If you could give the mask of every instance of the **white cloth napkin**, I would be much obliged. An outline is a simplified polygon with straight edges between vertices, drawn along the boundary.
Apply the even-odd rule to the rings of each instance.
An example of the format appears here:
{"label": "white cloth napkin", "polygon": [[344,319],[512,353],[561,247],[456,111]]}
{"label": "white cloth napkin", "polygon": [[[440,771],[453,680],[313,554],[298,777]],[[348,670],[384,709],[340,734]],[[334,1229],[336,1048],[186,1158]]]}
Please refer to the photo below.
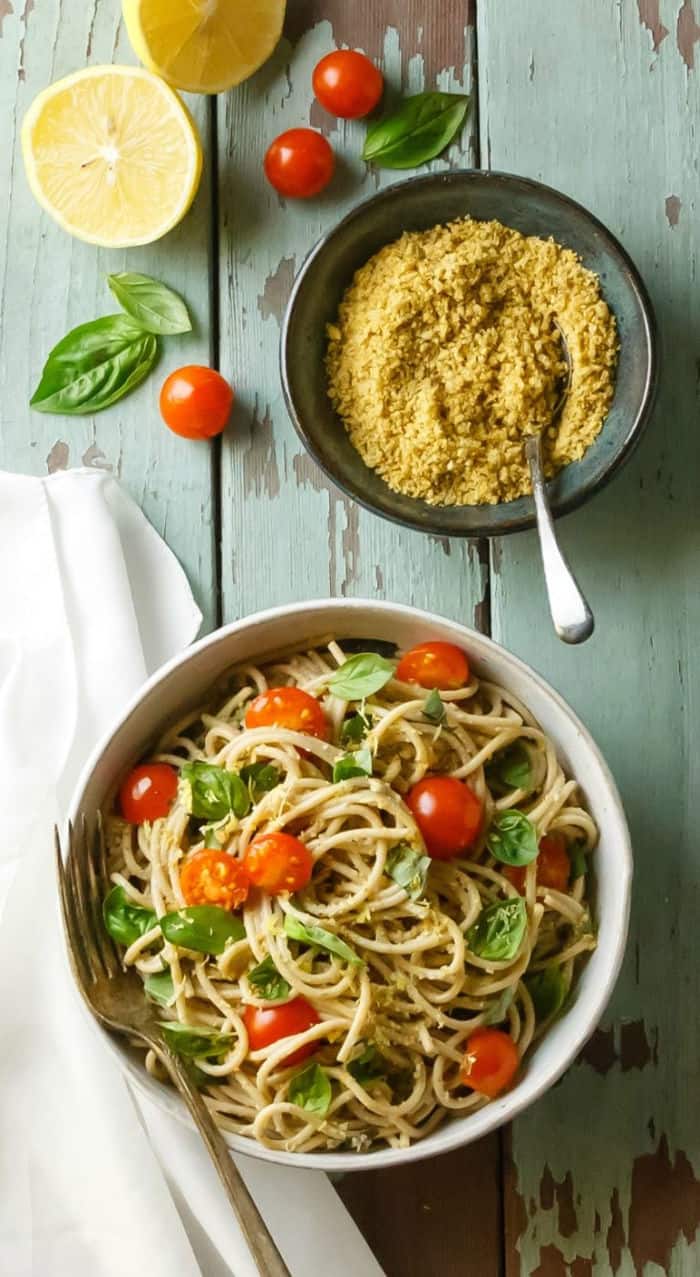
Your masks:
{"label": "white cloth napkin", "polygon": [[[0,1271],[4,1277],[122,1277],[139,1271],[157,1277],[255,1277],[255,1267],[210,1162],[195,1135],[140,1097],[136,1103],[114,1060],[81,1004],[67,968],[57,909],[50,832],[65,807],[79,769],[92,746],[147,675],[193,639],[202,620],[177,560],[111,476],[82,469],[42,479],[0,474],[0,903],[6,897],[0,925]],[[344,1277],[374,1277],[382,1273],[325,1175],[315,1172],[270,1166],[243,1157],[238,1161],[294,1276],[327,1277],[342,1253]]]}

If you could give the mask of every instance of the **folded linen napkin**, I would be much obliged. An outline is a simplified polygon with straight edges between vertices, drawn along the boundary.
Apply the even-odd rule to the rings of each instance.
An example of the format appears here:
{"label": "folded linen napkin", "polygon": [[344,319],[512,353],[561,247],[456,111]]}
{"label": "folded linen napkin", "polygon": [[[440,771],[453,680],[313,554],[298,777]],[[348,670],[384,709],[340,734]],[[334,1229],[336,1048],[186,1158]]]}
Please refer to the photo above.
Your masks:
{"label": "folded linen napkin", "polygon": [[[6,896],[0,930],[0,1269],[6,1277],[122,1277],[139,1270],[153,1277],[255,1277],[255,1267],[215,1173],[197,1137],[141,1097],[134,1097],[79,999],[68,970],[55,895],[51,828],[65,809],[79,769],[90,749],[148,674],[194,639],[202,619],[178,562],[111,475],[83,469],[39,479],[0,473],[0,714],[0,905]],[[325,1175],[315,1172],[271,1166],[242,1157],[240,1165],[293,1274],[318,1277],[333,1270],[341,1247],[345,1277],[373,1277],[381,1271]]]}

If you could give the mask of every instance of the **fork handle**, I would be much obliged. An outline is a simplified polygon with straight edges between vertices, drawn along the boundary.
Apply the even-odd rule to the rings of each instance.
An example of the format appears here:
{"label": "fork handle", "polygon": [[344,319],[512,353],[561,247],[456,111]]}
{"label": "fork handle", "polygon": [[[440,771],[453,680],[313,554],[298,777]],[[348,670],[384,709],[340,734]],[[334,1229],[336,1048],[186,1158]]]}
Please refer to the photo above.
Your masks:
{"label": "fork handle", "polygon": [[152,1045],[168,1071],[174,1083],[184,1100],[220,1177],[261,1277],[292,1277],[244,1181],[233,1160],[230,1150],[199,1091],[189,1075],[183,1061],[160,1042],[152,1041]]}
{"label": "fork handle", "polygon": [[594,631],[594,618],[590,608],[558,543],[546,491],[542,462],[541,435],[529,435],[525,440],[525,453],[529,464],[537,519],[537,525],[550,613],[558,637],[568,644],[578,644],[588,639]]}

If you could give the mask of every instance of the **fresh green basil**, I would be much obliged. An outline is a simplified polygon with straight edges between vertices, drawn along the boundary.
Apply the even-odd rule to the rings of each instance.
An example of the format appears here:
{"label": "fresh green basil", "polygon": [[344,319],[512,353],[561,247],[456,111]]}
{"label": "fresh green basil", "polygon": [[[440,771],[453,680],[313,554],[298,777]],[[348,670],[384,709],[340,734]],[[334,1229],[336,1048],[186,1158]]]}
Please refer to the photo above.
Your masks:
{"label": "fresh green basil", "polygon": [[347,962],[354,965],[364,965],[364,961],[339,937],[319,926],[305,924],[294,915],[286,912],[284,922],[285,934],[290,938],[330,952]]}
{"label": "fresh green basil", "polygon": [[346,744],[352,743],[357,744],[364,740],[367,733],[371,728],[372,722],[371,717],[365,713],[355,712],[347,716],[343,721],[340,731],[340,737],[341,743]]}
{"label": "fresh green basil", "polygon": [[192,325],[186,306],[178,295],[159,281],[147,275],[128,272],[107,275],[107,283],[122,308],[147,332],[158,335],[171,335],[191,331]]}
{"label": "fresh green basil", "polygon": [[347,639],[339,639],[339,645],[345,654],[351,654],[373,652],[391,660],[395,658],[398,650],[397,645],[391,641],[376,639]]}
{"label": "fresh green basil", "polygon": [[370,652],[361,652],[352,656],[331,675],[328,684],[329,689],[335,696],[347,701],[360,701],[378,691],[392,678],[395,668],[395,663],[376,653]]}
{"label": "fresh green basil", "polygon": [[532,1000],[537,1021],[541,1022],[549,1019],[556,1015],[565,1002],[568,990],[567,984],[559,965],[552,964],[525,977],[524,982]]}
{"label": "fresh green basil", "polygon": [[431,863],[430,858],[406,844],[399,844],[391,849],[387,856],[385,867],[386,874],[405,890],[408,897],[413,900],[421,898],[425,892],[428,871]]}
{"label": "fresh green basil", "polygon": [[30,401],[30,405],[40,412],[73,415],[99,412],[124,396],[144,379],[155,363],[158,353],[157,340],[126,315],[111,315],[80,325],[67,334],[51,351],[45,364],[39,384]]}
{"label": "fresh green basil", "polygon": [[483,1020],[483,1025],[497,1025],[503,1022],[514,999],[516,991],[515,986],[510,986],[503,991],[501,995],[485,1014]]}
{"label": "fresh green basil", "polygon": [[436,725],[442,724],[446,716],[446,712],[445,705],[437,689],[433,689],[429,694],[424,703],[423,708],[423,716]]}
{"label": "fresh green basil", "polygon": [[195,761],[184,764],[181,769],[180,778],[189,788],[186,799],[188,809],[193,816],[211,821],[220,820],[231,814],[240,819],[250,811],[251,801],[247,786],[238,774],[204,761]]}
{"label": "fresh green basil", "polygon": [[387,1065],[384,1058],[373,1043],[368,1043],[359,1055],[349,1062],[347,1066],[348,1071],[360,1085],[365,1087],[372,1082],[385,1078],[387,1074]]}
{"label": "fresh green basil", "polygon": [[524,899],[519,896],[503,901],[497,901],[484,909],[466,934],[467,945],[474,954],[488,961],[510,961],[516,956],[521,946],[527,927],[527,911]]}
{"label": "fresh green basil", "polygon": [[103,902],[103,919],[106,930],[116,942],[127,947],[156,926],[157,922],[156,914],[152,910],[136,905],[120,885],[116,885],[109,892]]}
{"label": "fresh green basil", "polygon": [[368,748],[363,748],[354,753],[344,755],[334,763],[332,777],[334,783],[358,776],[368,776],[372,774],[373,763],[371,752]]}
{"label": "fresh green basil", "polygon": [[162,933],[169,942],[179,947],[218,956],[224,952],[229,943],[244,939],[246,934],[244,925],[239,918],[227,910],[215,905],[190,906],[163,916],[159,920]]}
{"label": "fresh green basil", "polygon": [[518,741],[504,750],[496,753],[486,766],[486,778],[490,788],[503,792],[512,789],[530,790],[532,783],[532,768],[529,754],[525,747]]}
{"label": "fresh green basil", "polygon": [[166,1043],[177,1055],[187,1058],[214,1058],[224,1055],[234,1043],[234,1034],[223,1033],[201,1026],[189,1026],[176,1021],[159,1022]]}
{"label": "fresh green basil", "polygon": [[247,765],[241,768],[240,775],[241,779],[248,787],[249,794],[253,803],[259,802],[263,795],[276,787],[282,779],[282,771],[273,764],[260,762]]}
{"label": "fresh green basil", "polygon": [[147,976],[144,982],[145,993],[155,1001],[166,1007],[173,1005],[175,998],[175,993],[171,970],[167,968],[159,972],[153,973]]}
{"label": "fresh green basil", "polygon": [[586,876],[588,869],[588,863],[586,854],[582,844],[577,843],[569,848],[570,866],[571,864],[570,877],[572,883],[579,878]]}
{"label": "fresh green basil", "polygon": [[278,971],[271,956],[268,956],[260,963],[251,969],[248,973],[248,982],[258,996],[266,1000],[281,1001],[288,997],[291,987],[284,977]]}
{"label": "fresh green basil", "polygon": [[438,156],[453,139],[463,124],[469,104],[468,95],[429,91],[405,98],[396,111],[369,127],[363,149],[363,159],[384,168],[403,169],[416,167]]}
{"label": "fresh green basil", "polygon": [[525,814],[515,809],[509,809],[497,815],[490,828],[487,837],[487,846],[492,855],[500,862],[514,866],[526,866],[536,859],[538,852],[537,833],[535,827]]}
{"label": "fresh green basil", "polygon": [[331,1082],[327,1074],[318,1063],[311,1063],[292,1077],[289,1088],[288,1097],[290,1102],[320,1117],[325,1117],[329,1110],[332,1096]]}

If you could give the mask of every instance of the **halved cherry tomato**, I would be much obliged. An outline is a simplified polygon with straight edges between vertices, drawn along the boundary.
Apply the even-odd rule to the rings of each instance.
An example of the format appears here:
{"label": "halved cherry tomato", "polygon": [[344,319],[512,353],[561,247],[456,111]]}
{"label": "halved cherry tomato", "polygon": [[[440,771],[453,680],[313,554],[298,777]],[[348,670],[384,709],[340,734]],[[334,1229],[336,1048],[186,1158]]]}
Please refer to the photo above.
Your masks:
{"label": "halved cherry tomato", "polygon": [[[542,837],[539,843],[539,853],[536,862],[536,879],[537,885],[565,892],[568,887],[571,868],[566,839],[561,833],[552,833]],[[502,871],[504,875],[516,888],[521,895],[525,893],[526,867],[506,866]]]}
{"label": "halved cherry tomato", "polygon": [[185,858],[180,873],[180,884],[183,894],[188,905],[217,905],[225,909],[234,910],[244,903],[248,895],[250,884],[247,872],[241,862],[223,850],[203,849]]}
{"label": "halved cherry tomato", "polygon": [[[248,1004],[244,1009],[243,1018],[247,1030],[250,1050],[254,1051],[262,1049],[282,1039],[302,1033],[320,1022],[320,1017],[314,1008],[305,998],[299,996],[279,1006],[261,1007]],[[318,1049],[319,1042],[313,1041],[303,1045],[284,1058],[284,1065],[288,1066],[300,1063]]]}
{"label": "halved cherry tomato", "polygon": [[308,198],[317,194],[328,184],[334,172],[335,160],[331,146],[322,134],[308,128],[293,128],[282,133],[271,143],[264,158],[264,171],[269,182],[282,195],[293,198]]}
{"label": "halved cherry tomato", "polygon": [[119,802],[123,816],[129,823],[138,824],[167,816],[177,792],[178,782],[178,773],[172,766],[162,763],[146,763],[135,768],[126,777],[119,790]]}
{"label": "halved cherry tomato", "polygon": [[478,835],[482,825],[483,807],[480,799],[467,784],[453,777],[441,776],[428,776],[414,785],[405,796],[405,800],[414,817],[424,839],[429,857],[446,860],[464,853],[471,847]]}
{"label": "halved cherry tomato", "polygon": [[470,675],[469,664],[466,654],[458,647],[449,643],[437,641],[420,644],[406,652],[399,662],[396,672],[396,679],[430,689],[454,690],[468,684]]}
{"label": "halved cherry tomato", "polygon": [[205,366],[189,365],[176,370],[167,377],[161,389],[159,405],[162,417],[168,427],[176,434],[190,439],[207,439],[221,433],[227,424],[233,401],[233,390],[227,381],[215,370]]}
{"label": "halved cherry tomato", "polygon": [[510,1085],[518,1069],[519,1059],[517,1048],[511,1037],[501,1030],[486,1027],[476,1029],[468,1039],[461,1071],[461,1080],[468,1087],[490,1098],[494,1098]]}
{"label": "halved cherry tomato", "polygon": [[282,831],[258,835],[250,843],[244,855],[243,864],[251,883],[271,895],[297,891],[307,885],[311,878],[313,867],[313,857],[307,846],[299,839]]}
{"label": "halved cherry tomato", "polygon": [[382,73],[364,54],[351,50],[338,50],[327,55],[319,61],[313,72],[312,85],[316,98],[329,113],[341,118],[360,118],[373,110],[382,96],[384,84]]}
{"label": "halved cherry tomato", "polygon": [[266,690],[249,703],[245,716],[245,723],[248,728],[274,726],[314,736],[326,740],[329,733],[329,726],[321,704],[312,696],[298,687],[285,686]]}

